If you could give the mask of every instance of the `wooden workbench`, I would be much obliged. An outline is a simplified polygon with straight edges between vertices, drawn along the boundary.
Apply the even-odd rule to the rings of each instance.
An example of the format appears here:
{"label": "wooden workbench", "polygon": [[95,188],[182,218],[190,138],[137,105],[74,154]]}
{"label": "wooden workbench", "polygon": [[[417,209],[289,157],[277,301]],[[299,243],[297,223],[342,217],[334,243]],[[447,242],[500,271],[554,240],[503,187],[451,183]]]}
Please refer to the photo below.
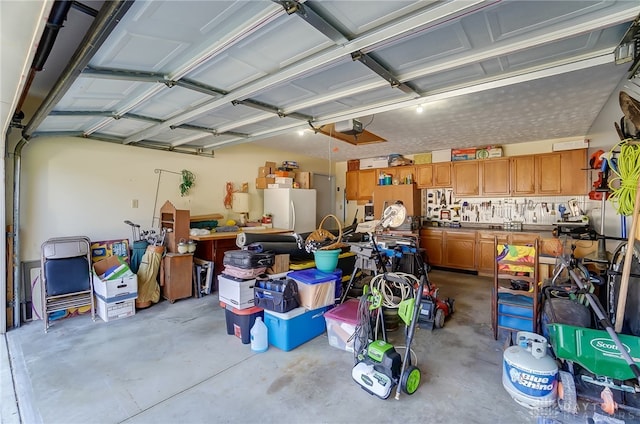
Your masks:
{"label": "wooden workbench", "polygon": [[[222,271],[224,267],[223,262],[224,256],[224,252],[231,250],[235,250],[239,249],[236,245],[236,237],[241,232],[221,232],[217,233],[212,233],[208,235],[192,236],[190,238],[198,242],[196,248],[195,257],[214,263],[214,275],[217,277]],[[245,228],[244,232],[256,234],[284,234],[291,233],[291,230],[274,228],[270,228],[259,230],[252,230],[250,226]]]}

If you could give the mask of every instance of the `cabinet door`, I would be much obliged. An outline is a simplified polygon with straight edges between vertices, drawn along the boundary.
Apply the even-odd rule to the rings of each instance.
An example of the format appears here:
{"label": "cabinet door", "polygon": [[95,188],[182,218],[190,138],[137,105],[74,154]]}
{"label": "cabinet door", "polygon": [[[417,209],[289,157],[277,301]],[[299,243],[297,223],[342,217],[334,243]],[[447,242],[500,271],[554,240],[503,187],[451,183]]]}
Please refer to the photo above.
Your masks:
{"label": "cabinet door", "polygon": [[475,270],[476,232],[458,232],[446,231],[444,234],[444,266],[452,268],[470,270]]}
{"label": "cabinet door", "polygon": [[550,153],[548,154],[536,155],[536,193],[543,195],[557,195],[561,194],[561,168],[562,162],[560,153]]}
{"label": "cabinet door", "polygon": [[443,242],[442,231],[438,230],[430,230],[426,232],[421,232],[420,241],[420,245],[425,251],[425,259],[430,266],[441,266],[443,263]]}
{"label": "cabinet door", "polygon": [[480,231],[478,232],[477,255],[477,268],[479,275],[486,275],[493,276],[495,259],[496,254],[494,244],[494,237],[497,236],[499,243],[507,243],[507,237],[506,233],[495,233]]}
{"label": "cabinet door", "polygon": [[396,168],[397,170],[396,178],[398,179],[400,184],[404,184],[409,179],[414,182],[415,176],[415,167],[413,166],[401,166]]}
{"label": "cabinet door", "polygon": [[476,161],[462,161],[452,163],[452,173],[453,187],[456,197],[469,196],[479,196],[479,163]]}
{"label": "cabinet door", "polygon": [[374,187],[376,187],[377,183],[377,179],[378,171],[377,169],[358,170],[358,196],[357,196],[359,200],[371,200]]}
{"label": "cabinet door", "polygon": [[560,170],[561,190],[561,195],[585,195],[588,193],[587,172],[587,149],[565,151],[561,152],[561,166]]}
{"label": "cabinet door", "polygon": [[484,196],[506,196],[510,194],[510,161],[507,157],[503,159],[493,159],[480,162],[481,172],[481,194]]}
{"label": "cabinet door", "polygon": [[373,194],[374,212],[374,217],[381,217],[386,207],[399,201],[401,201],[405,207],[409,216],[421,216],[420,193],[413,184],[401,184],[399,185],[395,185],[377,186],[374,190]]}
{"label": "cabinet door", "polygon": [[433,187],[452,187],[451,174],[451,162],[445,162],[443,163],[438,163],[432,164],[433,168]]}
{"label": "cabinet door", "polygon": [[346,176],[346,186],[345,188],[346,200],[358,200],[358,189],[359,171],[347,171]]}
{"label": "cabinet door", "polygon": [[510,158],[511,190],[512,195],[518,195],[535,194],[535,156],[530,156],[518,156]]}
{"label": "cabinet door", "polygon": [[431,164],[421,165],[416,167],[416,181],[417,187],[421,189],[426,188],[431,188],[433,185],[433,168]]}
{"label": "cabinet door", "polygon": [[168,255],[163,258],[164,274],[164,281],[162,289],[163,296],[172,303],[176,300],[192,296],[192,265],[193,255]]}

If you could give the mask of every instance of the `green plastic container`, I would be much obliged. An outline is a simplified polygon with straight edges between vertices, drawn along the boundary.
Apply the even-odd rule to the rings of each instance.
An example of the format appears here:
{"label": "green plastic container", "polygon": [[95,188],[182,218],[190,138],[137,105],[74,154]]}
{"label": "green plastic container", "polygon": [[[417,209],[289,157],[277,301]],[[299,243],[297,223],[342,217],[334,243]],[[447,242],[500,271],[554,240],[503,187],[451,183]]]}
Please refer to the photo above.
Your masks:
{"label": "green plastic container", "polygon": [[[594,374],[622,380],[632,379],[636,378],[631,369],[620,353],[615,343],[606,331],[561,324],[550,324],[548,328],[549,332],[549,339],[556,357],[575,362]],[[640,366],[640,338],[634,336],[619,334],[618,337],[629,353],[634,362]]]}
{"label": "green plastic container", "polygon": [[341,252],[341,249],[335,249],[333,250],[316,250],[314,253],[314,258],[317,269],[323,272],[329,273],[333,273],[337,266],[338,262],[338,258]]}

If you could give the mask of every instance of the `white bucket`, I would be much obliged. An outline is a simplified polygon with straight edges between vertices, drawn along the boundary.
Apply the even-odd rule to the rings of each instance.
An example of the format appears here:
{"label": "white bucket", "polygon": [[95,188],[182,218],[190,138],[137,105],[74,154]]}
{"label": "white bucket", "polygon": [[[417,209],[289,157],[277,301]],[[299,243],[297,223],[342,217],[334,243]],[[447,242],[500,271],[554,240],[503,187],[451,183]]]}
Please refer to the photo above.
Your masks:
{"label": "white bucket", "polygon": [[515,401],[525,407],[532,409],[550,407],[556,404],[557,396],[557,386],[558,368],[556,362],[546,354],[547,346],[547,339],[537,334],[528,332],[517,332],[517,344],[506,349],[503,356],[503,376],[502,381],[505,389]]}

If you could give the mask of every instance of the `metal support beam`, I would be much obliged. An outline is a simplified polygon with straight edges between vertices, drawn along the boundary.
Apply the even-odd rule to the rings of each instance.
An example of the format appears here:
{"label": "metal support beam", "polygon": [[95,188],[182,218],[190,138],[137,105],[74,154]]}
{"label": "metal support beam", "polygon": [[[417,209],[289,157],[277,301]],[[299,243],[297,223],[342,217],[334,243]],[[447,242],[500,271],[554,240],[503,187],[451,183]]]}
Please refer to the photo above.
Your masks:
{"label": "metal support beam", "polygon": [[272,0],[283,6],[284,10],[290,15],[294,13],[303,19],[314,28],[330,39],[336,44],[341,45],[346,43],[350,40],[345,36],[336,28],[328,22],[321,16],[313,10],[309,4],[305,5],[296,1],[284,0]]}
{"label": "metal support beam", "polygon": [[295,112],[290,113],[286,113],[281,109],[275,106],[270,105],[265,103],[250,99],[246,99],[244,100],[233,100],[232,103],[234,106],[238,105],[242,105],[264,111],[276,114],[281,118],[287,117],[304,121],[307,121],[314,118],[313,117]]}
{"label": "metal support beam", "polygon": [[361,51],[356,51],[351,54],[352,60],[360,62],[387,81],[389,82],[392,88],[397,88],[408,94],[417,94],[415,90],[405,83],[403,83],[387,69],[373,58],[370,54],[364,53]]}

